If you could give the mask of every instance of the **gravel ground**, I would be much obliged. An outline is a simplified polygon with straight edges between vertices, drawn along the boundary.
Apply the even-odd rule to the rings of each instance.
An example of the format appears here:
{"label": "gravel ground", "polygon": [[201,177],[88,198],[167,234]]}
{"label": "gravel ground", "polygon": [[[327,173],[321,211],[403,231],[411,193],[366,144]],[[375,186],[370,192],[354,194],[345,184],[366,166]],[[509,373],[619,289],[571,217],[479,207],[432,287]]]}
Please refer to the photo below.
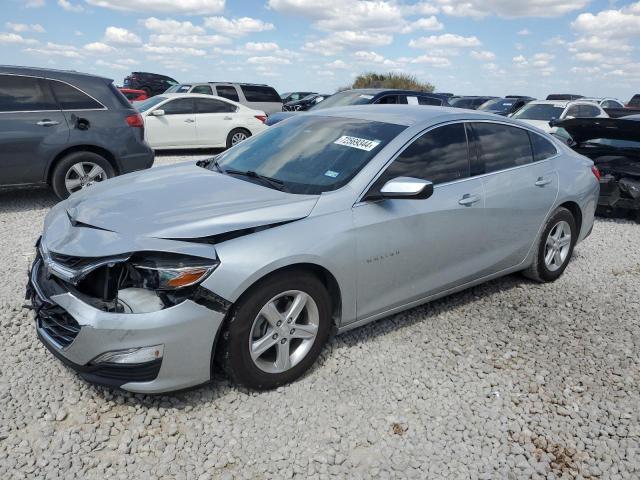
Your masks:
{"label": "gravel ground", "polygon": [[[9,478],[243,478],[550,478],[640,478],[640,225],[622,221],[598,220],[589,239],[577,248],[565,275],[553,284],[539,285],[513,275],[380,321],[331,340],[313,370],[301,380],[272,392],[258,393],[236,388],[220,376],[211,385],[178,394],[150,397],[89,386],[51,356],[35,337],[31,313],[21,309],[27,268],[45,213],[56,201],[47,190],[30,189],[0,192],[0,263],[8,274],[0,286],[0,352],[0,479]],[[172,163],[186,157],[165,154],[156,163]]]}

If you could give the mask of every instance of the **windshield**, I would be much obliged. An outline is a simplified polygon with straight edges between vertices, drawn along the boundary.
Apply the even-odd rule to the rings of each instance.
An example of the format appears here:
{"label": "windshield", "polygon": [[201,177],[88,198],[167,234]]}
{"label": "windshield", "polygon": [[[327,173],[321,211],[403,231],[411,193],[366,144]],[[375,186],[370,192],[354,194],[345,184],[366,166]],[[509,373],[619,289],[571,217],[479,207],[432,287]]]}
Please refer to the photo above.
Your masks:
{"label": "windshield", "polygon": [[[356,119],[318,116],[314,115],[301,115],[271,127],[259,135],[250,138],[223,153],[217,158],[218,164],[223,170],[250,171],[264,177],[268,177],[282,183],[286,192],[298,194],[316,194],[337,189],[345,185],[387,144],[407,127],[400,125]],[[208,168],[215,170],[216,166],[212,163]],[[244,176],[237,178],[250,179]]]}
{"label": "windshield", "polygon": [[549,121],[553,118],[559,119],[564,111],[564,106],[557,104],[528,104],[523,107],[514,114],[512,118],[524,120],[534,120]]}
{"label": "windshield", "polygon": [[141,112],[145,112],[150,109],[167,99],[167,97],[159,96],[155,96],[139,103],[136,103],[135,108]]}
{"label": "windshield", "polygon": [[374,95],[361,92],[362,91],[346,91],[337,93],[319,103],[310,109],[311,110],[315,111],[327,108],[336,107],[365,104],[369,104],[374,97]]}
{"label": "windshield", "polygon": [[494,99],[486,102],[481,105],[477,110],[486,111],[493,111],[504,112],[509,111],[514,104],[516,100],[504,99]]}
{"label": "windshield", "polygon": [[474,104],[476,100],[475,98],[455,98],[449,100],[449,104],[454,107],[459,108],[473,108]]}

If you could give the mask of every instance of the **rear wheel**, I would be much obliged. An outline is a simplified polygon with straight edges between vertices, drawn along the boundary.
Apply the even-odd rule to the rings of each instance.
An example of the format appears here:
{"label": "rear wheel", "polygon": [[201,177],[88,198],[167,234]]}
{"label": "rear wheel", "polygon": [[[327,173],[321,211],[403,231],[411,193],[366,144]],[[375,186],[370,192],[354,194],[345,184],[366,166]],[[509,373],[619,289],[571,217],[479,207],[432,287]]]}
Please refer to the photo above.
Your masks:
{"label": "rear wheel", "polygon": [[235,145],[245,140],[251,136],[251,133],[245,129],[238,128],[233,130],[228,134],[226,144],[227,148],[230,148]]}
{"label": "rear wheel", "polygon": [[329,334],[331,322],[331,302],[327,290],[317,278],[304,272],[289,272],[288,274],[272,277],[256,286],[239,301],[222,336],[219,351],[221,364],[233,381],[254,389],[269,389],[293,381],[304,373],[316,360]]}
{"label": "rear wheel", "polygon": [[114,176],[115,172],[111,164],[103,157],[96,153],[82,151],[84,152],[74,152],[62,158],[55,168],[52,175],[51,184],[56,194],[60,199],[64,199],[73,193],[82,189],[87,188],[94,184],[108,179]]}
{"label": "rear wheel", "polygon": [[522,273],[527,277],[540,282],[551,282],[560,277],[569,263],[578,234],[575,220],[570,211],[562,207],[556,210],[546,222],[536,248],[532,265]]}

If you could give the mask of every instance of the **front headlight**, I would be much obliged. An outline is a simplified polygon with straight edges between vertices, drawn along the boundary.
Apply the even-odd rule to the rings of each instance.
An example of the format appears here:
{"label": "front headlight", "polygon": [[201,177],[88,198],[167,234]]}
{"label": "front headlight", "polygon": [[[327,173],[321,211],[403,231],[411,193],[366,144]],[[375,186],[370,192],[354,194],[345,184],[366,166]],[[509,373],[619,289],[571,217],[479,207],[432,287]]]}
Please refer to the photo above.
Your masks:
{"label": "front headlight", "polygon": [[144,253],[135,255],[129,260],[130,272],[129,276],[134,282],[134,286],[154,290],[174,290],[195,285],[201,282],[219,265],[219,261],[204,258],[165,253]]}

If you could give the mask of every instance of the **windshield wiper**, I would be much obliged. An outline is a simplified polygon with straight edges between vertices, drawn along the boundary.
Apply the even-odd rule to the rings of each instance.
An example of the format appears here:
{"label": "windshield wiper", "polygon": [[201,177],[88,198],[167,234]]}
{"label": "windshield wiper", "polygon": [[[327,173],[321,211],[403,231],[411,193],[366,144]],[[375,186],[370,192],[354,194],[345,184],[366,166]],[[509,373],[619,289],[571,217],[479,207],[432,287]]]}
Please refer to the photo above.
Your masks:
{"label": "windshield wiper", "polygon": [[259,174],[257,172],[249,170],[250,171],[243,171],[231,169],[227,169],[224,173],[233,175],[244,176],[250,178],[254,178],[259,180],[273,188],[280,191],[288,192],[288,190],[283,182],[280,180]]}
{"label": "windshield wiper", "polygon": [[217,160],[216,156],[210,158],[197,161],[196,165],[203,168],[207,168],[211,165],[214,165],[219,172],[221,173],[225,173],[225,172],[220,165]]}

